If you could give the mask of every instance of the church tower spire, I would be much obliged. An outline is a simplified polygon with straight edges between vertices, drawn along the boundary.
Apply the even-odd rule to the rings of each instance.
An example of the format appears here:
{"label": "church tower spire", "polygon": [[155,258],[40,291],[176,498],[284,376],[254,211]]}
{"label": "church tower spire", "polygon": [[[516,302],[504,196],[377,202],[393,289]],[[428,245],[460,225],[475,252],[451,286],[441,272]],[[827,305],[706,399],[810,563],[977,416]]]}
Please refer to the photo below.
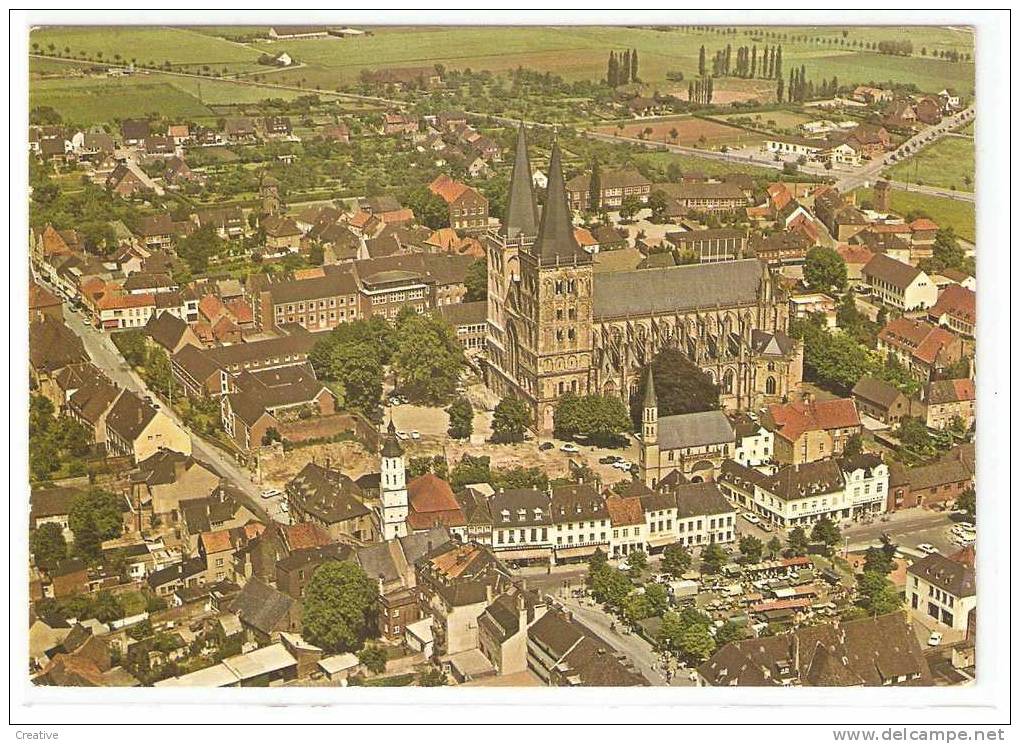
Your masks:
{"label": "church tower spire", "polygon": [[510,240],[515,240],[519,236],[534,237],[538,231],[537,206],[533,189],[532,174],[527,146],[525,127],[522,121],[518,129],[515,156],[502,230],[503,235]]}
{"label": "church tower spire", "polygon": [[541,265],[564,263],[571,263],[578,259],[591,257],[580,249],[574,236],[570,210],[567,198],[561,160],[562,158],[558,141],[554,141],[550,160],[546,201],[542,214],[535,251]]}
{"label": "church tower spire", "polygon": [[406,485],[406,470],[403,450],[399,443],[391,416],[381,451],[380,486],[381,518],[382,538],[387,540],[407,536],[408,496]]}

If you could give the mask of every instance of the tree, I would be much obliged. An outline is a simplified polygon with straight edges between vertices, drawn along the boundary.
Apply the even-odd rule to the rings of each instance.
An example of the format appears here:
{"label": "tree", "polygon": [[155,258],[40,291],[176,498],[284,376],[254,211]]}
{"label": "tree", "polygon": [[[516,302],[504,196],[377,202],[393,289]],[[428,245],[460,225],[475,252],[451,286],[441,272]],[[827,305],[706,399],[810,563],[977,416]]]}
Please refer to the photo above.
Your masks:
{"label": "tree", "polygon": [[701,45],[699,52],[699,76],[704,77],[706,74],[706,53],[705,46]]}
{"label": "tree", "polygon": [[602,190],[601,183],[601,178],[599,162],[596,158],[592,162],[590,180],[589,178],[588,211],[594,213],[599,211],[602,206],[601,194]]}
{"label": "tree", "polygon": [[97,593],[92,602],[90,615],[102,623],[107,623],[124,617],[124,610],[117,597],[107,590],[104,590]]}
{"label": "tree", "polygon": [[646,553],[641,550],[635,550],[627,555],[626,560],[631,569],[640,575],[640,572],[647,568],[648,560]]}
{"label": "tree", "polygon": [[834,547],[839,544],[842,538],[841,532],[836,524],[828,517],[823,517],[814,524],[811,534],[811,539],[816,542],[820,542],[825,545],[827,554],[831,555]]}
{"label": "tree", "polygon": [[863,572],[872,572],[887,575],[896,568],[895,557],[897,546],[893,543],[888,538],[883,536],[881,547],[871,546],[865,551],[864,562],[862,569]]}
{"label": "tree", "polygon": [[210,259],[220,255],[224,252],[226,245],[225,241],[218,235],[211,224],[200,228],[191,234],[177,241],[176,250],[177,254],[185,263],[193,274],[204,273],[208,268]]}
{"label": "tree", "polygon": [[859,433],[855,433],[848,438],[844,446],[843,455],[845,457],[856,457],[862,454],[863,450],[863,439]]}
{"label": "tree", "polygon": [[329,561],[320,565],[313,574],[306,590],[302,623],[302,634],[305,639],[325,650],[336,653],[360,649],[370,630],[377,596],[376,585],[357,564],[346,561]]}
{"label": "tree", "polygon": [[324,379],[338,384],[339,390],[334,389],[344,406],[355,409],[367,414],[373,413],[379,405],[383,386],[383,368],[376,348],[370,342],[353,340],[334,344],[328,351],[320,376]]}
{"label": "tree", "polygon": [[494,410],[492,423],[493,441],[499,443],[511,443],[523,441],[525,432],[532,422],[531,411],[525,402],[515,397],[505,397],[497,405]]}
{"label": "tree", "polygon": [[631,50],[630,67],[630,82],[639,82],[638,71],[638,54],[636,49]]}
{"label": "tree", "polygon": [[63,532],[59,525],[48,521],[31,531],[29,538],[30,544],[30,550],[36,565],[44,571],[49,572],[53,570],[61,560],[67,557],[67,547]]}
{"label": "tree", "polygon": [[465,274],[464,283],[466,290],[464,301],[469,302],[483,301],[487,299],[487,263],[484,257],[472,263],[467,269]]}
{"label": "tree", "polygon": [[787,543],[789,551],[795,556],[801,556],[806,555],[809,545],[807,537],[802,527],[796,526],[790,532],[787,538]]}
{"label": "tree", "polygon": [[445,201],[426,186],[420,186],[409,191],[404,195],[403,202],[406,206],[412,209],[419,223],[433,229],[438,229],[449,225],[449,208]]}
{"label": "tree", "polygon": [[669,607],[669,601],[667,589],[663,584],[651,582],[644,585],[644,596],[647,601],[651,611],[651,616],[661,616]]}
{"label": "tree", "polygon": [[385,649],[381,646],[374,644],[367,644],[357,654],[358,660],[371,673],[377,674],[385,672],[388,655]]}
{"label": "tree", "polygon": [[782,550],[782,544],[778,537],[778,536],[773,535],[766,546],[770,557],[774,559],[779,555]]}
{"label": "tree", "polygon": [[661,565],[663,572],[675,578],[679,578],[690,569],[692,559],[689,551],[684,546],[679,543],[674,543],[669,545],[664,549]]}
{"label": "tree", "polygon": [[591,554],[588,560],[588,564],[589,573],[596,572],[600,570],[607,565],[607,559],[606,555],[600,548],[596,548],[595,552]]}
{"label": "tree", "polygon": [[831,248],[818,246],[810,249],[807,253],[804,268],[804,279],[812,289],[822,292],[830,292],[834,290],[845,290],[847,283],[847,271],[846,264],[840,255]]}
{"label": "tree", "polygon": [[715,641],[717,646],[722,647],[729,643],[745,639],[747,634],[742,628],[732,621],[728,621],[716,630]]}
{"label": "tree", "polygon": [[102,555],[101,545],[103,541],[118,537],[123,530],[122,512],[123,502],[121,497],[104,490],[93,489],[81,493],[74,497],[69,508],[69,526],[74,535],[74,544],[76,553],[90,562],[98,561]]}
{"label": "tree", "polygon": [[956,508],[964,510],[969,521],[976,524],[976,493],[974,487],[968,487],[956,498]]}
{"label": "tree", "polygon": [[764,548],[762,541],[756,537],[749,535],[740,539],[739,544],[740,552],[747,563],[757,563],[761,561]]}
{"label": "tree", "polygon": [[634,588],[630,580],[624,572],[607,564],[594,573],[590,572],[587,580],[593,596],[598,602],[612,608],[620,608],[626,598]]}
{"label": "tree", "polygon": [[631,419],[635,428],[640,426],[643,404],[643,395],[650,369],[654,376],[659,416],[664,416],[719,409],[719,389],[703,371],[678,349],[663,349],[643,371],[640,382],[630,400]]}
{"label": "tree", "polygon": [[710,574],[717,574],[728,559],[726,552],[716,543],[712,541],[704,550],[701,556],[702,564],[702,572]]}
{"label": "tree", "polygon": [[636,215],[645,206],[638,197],[634,195],[630,195],[623,198],[619,211],[621,219],[628,221],[633,219]]}
{"label": "tree", "polygon": [[684,610],[680,612],[667,612],[663,615],[662,622],[657,639],[657,647],[662,650],[673,652],[689,663],[699,663],[708,659],[715,650],[716,644],[709,631],[710,621],[708,617],[694,610]]}
{"label": "tree", "polygon": [[607,63],[607,84],[611,87],[616,88],[619,82],[619,64],[616,57],[615,52],[611,51]]}
{"label": "tree", "polygon": [[448,399],[455,390],[464,362],[463,348],[457,340],[455,331],[450,323],[437,314],[418,315],[412,314],[399,321],[395,338],[396,352],[392,358],[391,363],[401,390],[414,400],[430,403],[440,403]]}
{"label": "tree", "polygon": [[621,434],[629,430],[630,422],[627,409],[622,400],[615,396],[588,395],[584,396],[566,394],[557,403],[554,413],[554,435],[562,439],[571,439],[579,435],[587,435],[596,443],[602,445],[616,445],[621,438]]}
{"label": "tree", "polygon": [[448,431],[450,437],[456,439],[466,439],[471,436],[473,429],[473,421],[472,423],[473,411],[470,401],[465,397],[459,397],[446,409],[450,419]]}
{"label": "tree", "polygon": [[857,576],[859,605],[872,616],[887,614],[899,610],[903,605],[898,591],[884,574],[876,572],[864,572]]}
{"label": "tree", "polygon": [[927,456],[933,448],[931,436],[923,419],[916,417],[905,417],[901,420],[898,432],[898,437],[903,447],[917,456]]}

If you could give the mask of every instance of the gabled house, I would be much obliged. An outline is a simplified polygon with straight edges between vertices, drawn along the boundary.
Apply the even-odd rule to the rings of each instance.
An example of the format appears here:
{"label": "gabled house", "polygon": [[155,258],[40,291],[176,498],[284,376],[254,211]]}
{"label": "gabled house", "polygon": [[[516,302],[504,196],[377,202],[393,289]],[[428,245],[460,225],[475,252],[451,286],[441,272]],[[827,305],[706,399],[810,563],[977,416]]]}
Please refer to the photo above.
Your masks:
{"label": "gabled house", "polygon": [[110,454],[128,456],[136,462],[143,461],[163,448],[190,455],[192,448],[190,435],[180,427],[166,414],[144,401],[131,391],[123,390],[106,416],[107,447]]}

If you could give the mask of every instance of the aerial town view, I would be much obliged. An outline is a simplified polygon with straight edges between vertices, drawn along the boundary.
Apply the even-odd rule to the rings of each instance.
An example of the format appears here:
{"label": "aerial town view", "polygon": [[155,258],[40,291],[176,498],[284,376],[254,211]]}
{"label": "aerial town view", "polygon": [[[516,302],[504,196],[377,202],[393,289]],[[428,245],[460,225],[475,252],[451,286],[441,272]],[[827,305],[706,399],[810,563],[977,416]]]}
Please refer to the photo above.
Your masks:
{"label": "aerial town view", "polygon": [[975,31],[967,26],[371,26],[348,21],[322,25],[34,26],[28,38],[29,367],[28,454],[29,484],[11,486],[11,502],[28,503],[28,659],[11,663],[37,687],[914,687],[975,685],[977,627],[975,445],[976,406]]}

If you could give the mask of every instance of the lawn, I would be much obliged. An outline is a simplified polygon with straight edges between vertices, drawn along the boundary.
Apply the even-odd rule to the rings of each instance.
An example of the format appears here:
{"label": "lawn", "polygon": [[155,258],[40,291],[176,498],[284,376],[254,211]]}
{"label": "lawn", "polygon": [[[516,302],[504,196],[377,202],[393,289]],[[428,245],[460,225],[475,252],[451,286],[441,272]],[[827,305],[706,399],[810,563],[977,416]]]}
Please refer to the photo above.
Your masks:
{"label": "lawn", "polygon": [[973,139],[954,137],[946,137],[906,160],[900,162],[887,170],[886,174],[894,180],[972,192],[975,169],[975,147]]}
{"label": "lawn", "polygon": [[741,126],[749,121],[747,125],[756,129],[771,131],[796,130],[803,124],[823,118],[831,118],[824,115],[819,116],[817,112],[813,115],[780,109],[771,111],[759,111],[737,114],[729,114],[720,118],[737,126]]}
{"label": "lawn", "polygon": [[[952,227],[960,238],[971,243],[975,242],[976,233],[975,220],[975,204],[970,202],[892,189],[892,211],[904,216],[911,211],[922,211],[941,226]],[[861,189],[855,192],[859,202],[873,200],[872,189]]]}

